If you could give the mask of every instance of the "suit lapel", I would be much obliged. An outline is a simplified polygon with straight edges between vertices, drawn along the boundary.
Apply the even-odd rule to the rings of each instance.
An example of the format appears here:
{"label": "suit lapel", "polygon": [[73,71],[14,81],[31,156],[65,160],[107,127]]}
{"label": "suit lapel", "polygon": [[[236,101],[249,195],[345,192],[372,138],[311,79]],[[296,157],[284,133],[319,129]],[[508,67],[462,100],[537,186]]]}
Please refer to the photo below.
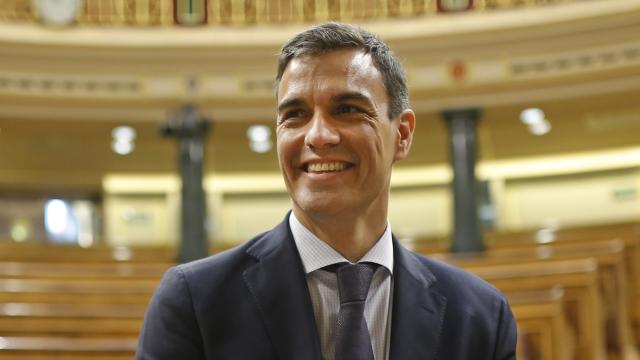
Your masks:
{"label": "suit lapel", "polygon": [[321,359],[321,350],[310,298],[303,267],[289,228],[288,217],[273,230],[265,234],[263,238],[247,249],[247,253],[259,261],[242,273],[246,283],[259,307],[265,327],[274,346],[278,359]]}
{"label": "suit lapel", "polygon": [[418,359],[431,360],[435,359],[438,348],[447,299],[430,286],[437,280],[430,270],[416,258],[414,254],[402,247],[394,237],[394,277],[392,325],[390,352],[390,359]]}

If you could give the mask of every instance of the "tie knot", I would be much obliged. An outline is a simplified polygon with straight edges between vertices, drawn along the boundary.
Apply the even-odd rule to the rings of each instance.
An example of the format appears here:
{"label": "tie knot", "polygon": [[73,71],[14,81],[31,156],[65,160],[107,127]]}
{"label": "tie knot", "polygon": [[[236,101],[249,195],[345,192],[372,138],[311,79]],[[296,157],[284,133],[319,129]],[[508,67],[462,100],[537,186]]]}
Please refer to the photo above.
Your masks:
{"label": "tie knot", "polygon": [[364,302],[366,299],[367,295],[373,275],[378,265],[371,263],[358,263],[356,264],[346,264],[339,267],[336,271],[337,276],[340,301],[341,304],[349,302],[359,301]]}

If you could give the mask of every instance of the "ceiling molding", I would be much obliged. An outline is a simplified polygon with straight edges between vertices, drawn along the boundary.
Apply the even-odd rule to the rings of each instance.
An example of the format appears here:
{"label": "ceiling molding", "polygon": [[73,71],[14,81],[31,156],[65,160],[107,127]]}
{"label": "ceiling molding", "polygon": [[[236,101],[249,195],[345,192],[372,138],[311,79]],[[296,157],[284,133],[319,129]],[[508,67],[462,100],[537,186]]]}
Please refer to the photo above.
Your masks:
{"label": "ceiling molding", "polygon": [[[126,49],[177,49],[222,47],[227,48],[250,47],[278,47],[294,34],[306,28],[308,24],[266,25],[258,25],[249,27],[147,28],[117,27],[110,28],[100,27],[74,27],[61,29],[44,27],[36,23],[0,23],[0,44],[21,44],[27,46],[73,47],[97,48],[102,47]],[[591,18],[609,18],[640,13],[640,3],[635,0],[592,0],[496,11],[470,12],[460,14],[420,17],[405,19],[375,21],[363,23],[369,29],[379,34],[389,41],[398,40],[404,41],[483,32],[507,32],[517,29],[536,27],[547,29],[552,25],[563,24]]]}
{"label": "ceiling molding", "polygon": [[570,99],[577,99],[597,95],[616,97],[618,93],[640,90],[640,75],[627,77],[572,84],[565,84],[550,86],[543,86],[520,89],[505,89],[497,91],[474,93],[468,93],[458,96],[425,97],[413,95],[411,104],[414,111],[431,112],[454,108],[480,107],[481,108],[525,104],[534,104],[543,102]]}
{"label": "ceiling molding", "polygon": [[[303,29],[307,25],[224,28],[86,28],[51,29],[34,24],[0,24],[0,116],[12,118],[67,118],[92,120],[122,116],[135,121],[156,121],[181,104],[192,101],[222,121],[256,120],[273,114],[273,75],[278,47],[293,34]],[[525,100],[540,100],[612,93],[638,89],[634,84],[640,72],[640,3],[636,0],[593,0],[507,10],[370,22],[363,25],[385,38],[405,64],[415,107],[421,112],[460,106],[489,106],[519,103]]]}

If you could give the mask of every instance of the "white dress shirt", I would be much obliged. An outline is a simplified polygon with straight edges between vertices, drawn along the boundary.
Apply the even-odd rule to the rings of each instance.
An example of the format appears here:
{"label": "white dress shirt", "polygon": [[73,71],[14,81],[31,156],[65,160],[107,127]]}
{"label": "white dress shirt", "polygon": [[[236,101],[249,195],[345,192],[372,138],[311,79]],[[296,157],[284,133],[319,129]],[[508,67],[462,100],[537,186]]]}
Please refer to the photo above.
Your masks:
{"label": "white dress shirt", "polygon": [[[336,274],[322,269],[323,267],[337,263],[349,261],[310,231],[291,212],[289,223],[305,272],[324,360],[334,360],[336,321],[340,306]],[[390,338],[392,299],[393,247],[390,226],[388,222],[385,231],[375,244],[358,262],[372,262],[380,265],[374,274],[366,300],[364,314],[372,343],[373,352],[375,360],[383,360],[388,359]]]}

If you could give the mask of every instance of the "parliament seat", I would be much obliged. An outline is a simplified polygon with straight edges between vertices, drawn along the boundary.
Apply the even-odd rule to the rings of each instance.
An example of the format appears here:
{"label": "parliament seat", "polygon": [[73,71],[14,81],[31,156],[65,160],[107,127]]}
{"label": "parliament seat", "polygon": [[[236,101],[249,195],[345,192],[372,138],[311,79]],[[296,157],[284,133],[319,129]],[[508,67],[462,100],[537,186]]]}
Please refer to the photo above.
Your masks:
{"label": "parliament seat", "polygon": [[[163,273],[175,263],[176,249],[160,248],[113,248],[101,247],[86,249],[63,246],[12,244],[0,244],[0,340],[0,359],[131,359],[135,350],[136,339],[146,306]],[[617,236],[617,240],[601,241],[612,237],[603,235],[606,231],[591,233],[591,239],[580,232],[559,234],[551,245],[541,245],[527,236],[487,239],[488,251],[480,255],[456,255],[443,252],[428,255],[464,268],[489,281],[503,291],[509,300],[517,320],[521,338],[520,355],[523,360],[546,359],[586,359],[599,360],[607,358],[607,344],[622,359],[634,359],[635,349],[628,320],[630,316],[640,318],[640,310],[636,303],[639,295],[637,274],[640,266],[640,238],[632,231],[618,229],[608,234]]]}
{"label": "parliament seat", "polygon": [[[538,247],[545,244],[556,245],[572,244],[577,245],[610,240],[617,240],[622,242],[624,247],[625,269],[627,273],[626,277],[629,284],[629,301],[632,311],[632,318],[636,326],[640,328],[640,223],[636,222],[618,223],[580,226],[549,230],[550,229],[515,231],[486,231],[483,235],[485,245],[487,249],[519,248],[528,247]],[[443,253],[448,252],[452,241],[446,237],[433,237],[431,238],[417,238],[415,244],[416,250],[423,253]]]}
{"label": "parliament seat", "polygon": [[137,340],[132,338],[78,338],[47,336],[35,337],[25,336],[21,337],[11,336],[0,338],[0,359],[7,360],[123,360],[130,360],[134,358],[135,350],[137,344]]}
{"label": "parliament seat", "polygon": [[[515,292],[544,291],[560,285],[563,289],[563,297],[566,320],[576,340],[574,360],[599,360],[606,359],[605,336],[603,325],[602,309],[597,277],[598,267],[597,262],[591,259],[549,261],[545,263],[535,262],[513,264],[487,265],[476,264],[463,267],[468,271],[486,280],[508,295]],[[514,309],[516,320],[520,321],[518,314]]]}
{"label": "parliament seat", "polygon": [[170,264],[143,263],[139,264],[114,262],[88,263],[80,262],[76,263],[0,262],[0,359],[70,359],[102,360],[133,359],[138,335],[148,302],[161,276]]}
{"label": "parliament seat", "polygon": [[567,322],[567,315],[565,307],[564,289],[560,286],[555,286],[549,289],[512,292],[505,293],[517,320],[518,332],[518,343],[517,356],[518,360],[571,360],[575,358],[575,335]]}
{"label": "parliament seat", "polygon": [[535,247],[504,248],[490,249],[480,254],[431,254],[436,258],[465,268],[483,265],[511,264],[526,261],[546,262],[552,260],[559,260],[593,258],[598,264],[598,284],[603,303],[607,345],[609,352],[620,354],[623,358],[636,359],[637,351],[631,325],[631,308],[633,302],[628,294],[628,284],[624,261],[624,244],[619,240],[606,241],[575,244],[564,244],[542,245]]}
{"label": "parliament seat", "polygon": [[33,302],[56,303],[130,303],[147,304],[158,282],[156,279],[98,279],[75,279],[71,281],[65,278],[39,279],[28,278],[30,279],[0,279],[0,302]]}
{"label": "parliament seat", "polygon": [[0,261],[0,279],[56,278],[75,279],[115,279],[119,278],[136,279],[154,279],[158,280],[174,263],[166,263],[146,262],[142,263],[132,262],[107,262],[89,263],[73,261],[65,262],[48,262],[16,261]]}
{"label": "parliament seat", "polygon": [[45,303],[0,303],[0,335],[5,336],[51,336],[49,335],[76,337],[108,337],[137,338],[147,304],[89,304],[85,303],[67,304]]}
{"label": "parliament seat", "polygon": [[635,330],[636,343],[640,343],[640,223],[634,222],[625,223],[609,224],[561,229],[550,232],[546,230],[536,231],[502,232],[489,232],[485,234],[485,243],[490,248],[508,248],[528,246],[532,247],[539,246],[541,241],[550,241],[554,244],[579,244],[597,242],[604,240],[620,240],[624,245],[625,268],[627,275],[629,303],[632,326]]}
{"label": "parliament seat", "polygon": [[154,263],[175,263],[177,256],[177,252],[175,248],[169,247],[134,247],[118,246],[114,247],[103,245],[84,248],[72,244],[66,245],[42,243],[18,243],[11,241],[0,241],[0,261],[39,262],[107,263],[117,262]]}

